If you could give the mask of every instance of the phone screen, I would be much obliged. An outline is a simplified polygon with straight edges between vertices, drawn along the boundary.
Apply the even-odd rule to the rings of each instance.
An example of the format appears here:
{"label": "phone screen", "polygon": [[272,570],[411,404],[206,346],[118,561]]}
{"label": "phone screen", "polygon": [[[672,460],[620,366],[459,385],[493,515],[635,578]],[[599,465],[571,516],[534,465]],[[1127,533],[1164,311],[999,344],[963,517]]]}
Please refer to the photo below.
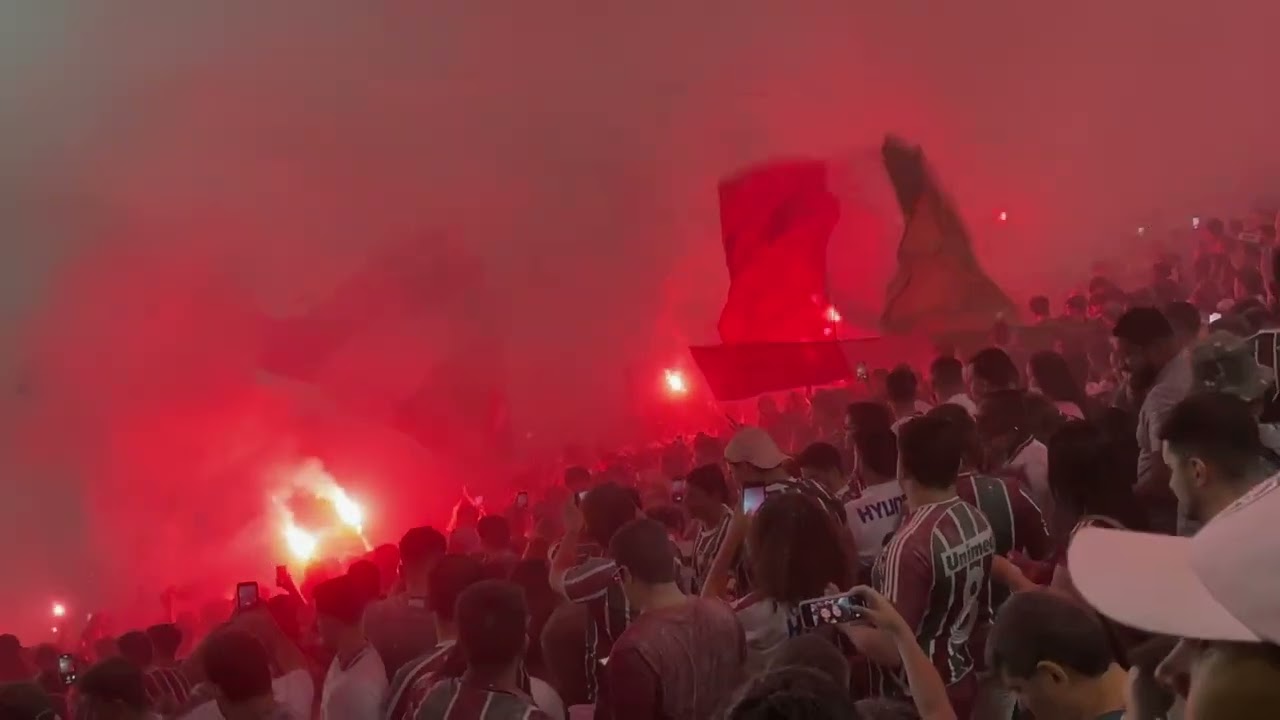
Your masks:
{"label": "phone screen", "polygon": [[528,503],[529,497],[527,492],[522,491],[522,492],[517,493],[515,504],[517,508],[524,508],[528,507]]}
{"label": "phone screen", "polygon": [[76,678],[75,658],[70,654],[61,654],[58,659],[58,672],[64,684],[72,684]]}
{"label": "phone screen", "polygon": [[766,490],[765,486],[745,486],[743,489],[743,508],[746,513],[750,514],[758,510],[765,500]]}
{"label": "phone screen", "polygon": [[257,605],[260,597],[258,584],[255,582],[244,582],[237,585],[236,594],[237,605],[241,608],[249,608]]}
{"label": "phone screen", "polygon": [[861,602],[855,597],[848,595],[835,595],[802,601],[798,607],[802,626],[807,629],[813,629],[825,624],[837,624],[849,622],[861,619],[864,615]]}

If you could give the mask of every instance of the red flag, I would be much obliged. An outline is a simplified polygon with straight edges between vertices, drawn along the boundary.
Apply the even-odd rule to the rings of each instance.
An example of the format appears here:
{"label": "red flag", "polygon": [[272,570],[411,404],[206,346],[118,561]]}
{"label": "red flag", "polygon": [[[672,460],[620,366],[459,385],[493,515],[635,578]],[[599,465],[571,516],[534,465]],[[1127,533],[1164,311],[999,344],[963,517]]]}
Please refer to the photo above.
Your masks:
{"label": "red flag", "polygon": [[830,234],[840,216],[840,205],[828,187],[828,173],[826,163],[802,160],[777,162],[753,168],[721,182],[719,190],[723,241],[731,285],[719,322],[719,333],[724,343],[819,341],[827,336],[831,324],[825,314],[828,306],[826,255]]}
{"label": "red flag", "polygon": [[974,254],[969,236],[958,214],[930,173],[920,149],[889,137],[883,147],[886,168],[897,192],[906,225],[898,251],[898,266],[887,293],[880,327],[887,333],[924,335],[960,331],[989,329],[998,317],[1016,318],[1016,307],[1000,287],[986,275]]}

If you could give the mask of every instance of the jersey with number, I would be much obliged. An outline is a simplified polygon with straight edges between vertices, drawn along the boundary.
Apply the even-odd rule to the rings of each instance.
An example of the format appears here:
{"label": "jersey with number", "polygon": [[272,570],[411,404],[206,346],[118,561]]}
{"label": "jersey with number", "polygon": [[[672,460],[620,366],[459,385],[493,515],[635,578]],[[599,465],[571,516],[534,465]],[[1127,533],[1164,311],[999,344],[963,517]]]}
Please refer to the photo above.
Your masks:
{"label": "jersey with number", "polygon": [[[946,684],[950,685],[964,678],[974,669],[975,661],[969,641],[976,624],[989,621],[990,570],[995,551],[995,539],[990,525],[978,508],[956,497],[912,510],[905,514],[901,525],[873,567],[873,586],[892,602],[915,633],[917,639]],[[896,678],[882,677],[881,692],[893,694],[897,687],[905,687],[905,676]]]}

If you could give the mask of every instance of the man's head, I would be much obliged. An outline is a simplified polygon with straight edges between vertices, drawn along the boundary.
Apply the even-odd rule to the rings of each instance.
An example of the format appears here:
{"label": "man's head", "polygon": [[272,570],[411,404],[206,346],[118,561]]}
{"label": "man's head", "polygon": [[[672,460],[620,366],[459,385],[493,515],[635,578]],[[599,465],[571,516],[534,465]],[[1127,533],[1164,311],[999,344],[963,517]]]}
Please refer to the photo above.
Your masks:
{"label": "man's head", "polygon": [[964,381],[964,365],[959,359],[952,356],[940,356],[933,361],[930,367],[930,377],[934,392],[939,402],[944,402],[951,397],[965,392]]}
{"label": "man's head", "polygon": [[982,444],[994,456],[1002,456],[1010,452],[1030,435],[1028,411],[1025,394],[1019,390],[1003,390],[987,394],[979,404],[977,420],[977,430]]}
{"label": "man's head", "polygon": [[855,469],[864,481],[869,478],[876,477],[886,479],[897,477],[898,459],[897,435],[888,427],[873,426],[866,428],[860,428],[852,435],[852,442]]}
{"label": "man's head", "polygon": [[665,527],[655,520],[644,518],[634,520],[623,526],[614,536],[609,547],[609,554],[620,569],[623,590],[631,604],[642,610],[646,608],[653,591],[656,587],[674,585],[677,578],[677,561]]}
{"label": "man's head", "polygon": [[858,720],[860,717],[847,687],[833,680],[821,671],[809,668],[792,666],[770,670],[752,679],[741,688],[725,716],[726,720],[772,720],[777,717],[793,720]]}
{"label": "man's head", "polygon": [[686,476],[684,504],[691,517],[708,521],[718,516],[721,511],[730,501],[728,486],[723,473],[718,464],[707,464],[695,468]]}
{"label": "man's head", "polygon": [[736,482],[741,486],[759,485],[770,477],[787,459],[768,432],[759,427],[749,426],[740,429],[727,444],[724,457]]}
{"label": "man's head", "polygon": [[1184,511],[1199,521],[1207,521],[1220,509],[1242,495],[1265,475],[1260,461],[1263,453],[1258,426],[1250,406],[1240,398],[1220,392],[1201,392],[1189,396],[1173,408],[1160,430],[1163,457],[1171,472],[1170,486]]}
{"label": "man's head", "polygon": [[168,662],[175,660],[183,639],[182,631],[173,623],[165,623],[152,626],[146,629],[146,634],[151,643],[157,661]]}
{"label": "man's head", "polygon": [[213,687],[217,704],[224,717],[231,718],[237,717],[239,709],[248,704],[271,699],[273,691],[269,652],[260,641],[248,633],[232,629],[224,629],[215,632],[204,642],[200,656],[207,680]]}
{"label": "man's head", "polygon": [[1036,296],[1031,298],[1029,305],[1029,309],[1034,319],[1040,321],[1048,319],[1051,313],[1051,307],[1049,298],[1044,296]]}
{"label": "man's head", "polygon": [[912,406],[917,398],[918,382],[916,375],[908,365],[899,365],[891,371],[886,379],[886,391],[889,401],[897,406]]}
{"label": "man's head", "polygon": [[843,459],[839,450],[829,443],[818,442],[811,444],[802,451],[797,458],[797,463],[800,469],[801,476],[828,488],[838,488],[845,482],[845,471],[843,465]]}
{"label": "man's head", "polygon": [[990,347],[979,352],[969,359],[966,369],[970,394],[976,401],[992,391],[1012,389],[1018,387],[1019,377],[1017,367],[1005,351],[996,347]]}
{"label": "man's head", "polygon": [[455,613],[458,629],[458,646],[472,671],[478,672],[482,677],[493,675],[509,669],[520,662],[526,647],[529,615],[523,591],[514,583],[502,580],[484,580],[470,586],[458,596]]}
{"label": "man's head", "polygon": [[407,583],[416,583],[425,579],[433,566],[445,555],[447,548],[447,541],[443,534],[433,528],[426,526],[411,528],[402,536],[399,545],[401,572]]}
{"label": "man's head", "polygon": [[145,671],[154,663],[154,651],[151,641],[145,632],[135,630],[125,633],[119,637],[117,642],[122,657]]}
{"label": "man's head", "polygon": [[435,614],[437,621],[443,625],[452,626],[455,620],[454,614],[458,598],[467,588],[485,579],[485,571],[481,562],[472,556],[459,554],[450,554],[442,557],[434,566],[430,573],[429,579],[430,593],[428,597],[428,609]]}
{"label": "man's head", "polygon": [[988,665],[1000,680],[1038,720],[1070,720],[1083,717],[1088,709],[1096,710],[1100,695],[1097,681],[1115,664],[1108,636],[1102,624],[1091,611],[1072,600],[1044,589],[1014,594],[999,610],[987,641]]}
{"label": "man's head", "polygon": [[818,500],[805,493],[775,493],[766,499],[753,518],[747,542],[747,555],[750,559],[754,588],[766,598],[779,602],[792,604],[823,595],[828,585],[847,587],[849,567],[844,545],[839,541],[843,530]]}
{"label": "man's head", "polygon": [[576,493],[581,492],[590,488],[592,483],[592,479],[590,471],[581,466],[571,466],[564,471],[564,481],[565,485],[571,492]]}
{"label": "man's head", "polygon": [[1200,312],[1192,303],[1184,301],[1176,301],[1167,304],[1164,309],[1164,313],[1174,330],[1176,338],[1181,346],[1185,346],[1195,341],[1199,335],[1202,325]]}
{"label": "man's head", "polygon": [[381,577],[377,565],[368,559],[361,559],[352,563],[348,569],[347,574],[367,603],[378,599],[381,595]]}
{"label": "man's head", "polygon": [[926,416],[941,419],[953,425],[961,436],[964,449],[962,466],[970,468],[978,468],[982,459],[981,445],[978,438],[977,425],[973,417],[963,407],[953,404],[945,403],[934,407]]}
{"label": "man's head", "polygon": [[336,649],[341,642],[360,632],[360,625],[365,607],[369,600],[366,592],[360,588],[350,575],[342,575],[316,585],[314,592],[314,602],[317,619],[317,627],[322,640],[330,649]]}
{"label": "man's head", "polygon": [[103,720],[141,720],[148,715],[150,707],[144,685],[143,672],[138,666],[122,657],[104,659],[79,676],[76,685],[82,703],[87,705],[93,717]]}
{"label": "man's head", "polygon": [[904,488],[909,493],[913,490],[944,490],[953,488],[960,469],[964,451],[962,432],[948,421],[937,417],[924,416],[909,421],[899,429],[898,436],[900,477]]}
{"label": "man's head", "polygon": [[845,417],[845,430],[847,446],[850,450],[854,449],[854,434],[864,429],[891,429],[894,422],[893,412],[881,402],[861,401],[849,404]]}
{"label": "man's head", "polygon": [[58,720],[57,712],[48,694],[37,684],[30,682],[14,682],[0,685],[0,718],[7,720]]}
{"label": "man's head", "polygon": [[638,498],[634,491],[611,482],[606,482],[591,489],[584,497],[580,505],[584,520],[584,528],[586,536],[603,547],[607,547],[615,532],[624,525],[635,518],[639,507]]}
{"label": "man's head", "polygon": [[1117,322],[1113,330],[1114,343],[1122,368],[1129,374],[1136,389],[1143,390],[1150,388],[1155,382],[1160,372],[1179,350],[1173,328],[1168,319],[1158,309],[1150,307],[1135,307],[1124,313]]}
{"label": "man's head", "polygon": [[511,547],[511,530],[510,525],[506,518],[498,515],[486,515],[477,523],[477,532],[480,538],[483,549],[487,552],[494,553],[500,553],[509,551]]}

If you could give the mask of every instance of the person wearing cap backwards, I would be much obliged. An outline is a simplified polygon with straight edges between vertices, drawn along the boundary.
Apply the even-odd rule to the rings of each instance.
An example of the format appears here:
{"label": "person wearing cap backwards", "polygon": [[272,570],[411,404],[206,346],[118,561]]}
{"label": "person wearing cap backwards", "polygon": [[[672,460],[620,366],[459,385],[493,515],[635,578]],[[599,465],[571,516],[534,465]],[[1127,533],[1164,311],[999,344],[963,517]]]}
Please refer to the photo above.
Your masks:
{"label": "person wearing cap backwards", "polygon": [[1271,477],[1220,512],[1194,538],[1176,537],[1100,528],[1083,528],[1075,537],[1068,553],[1068,566],[1079,593],[1097,611],[1116,622],[1151,633],[1183,638],[1156,673],[1185,695],[1187,720],[1247,720],[1280,717],[1280,535],[1275,525],[1280,515],[1280,477]]}

